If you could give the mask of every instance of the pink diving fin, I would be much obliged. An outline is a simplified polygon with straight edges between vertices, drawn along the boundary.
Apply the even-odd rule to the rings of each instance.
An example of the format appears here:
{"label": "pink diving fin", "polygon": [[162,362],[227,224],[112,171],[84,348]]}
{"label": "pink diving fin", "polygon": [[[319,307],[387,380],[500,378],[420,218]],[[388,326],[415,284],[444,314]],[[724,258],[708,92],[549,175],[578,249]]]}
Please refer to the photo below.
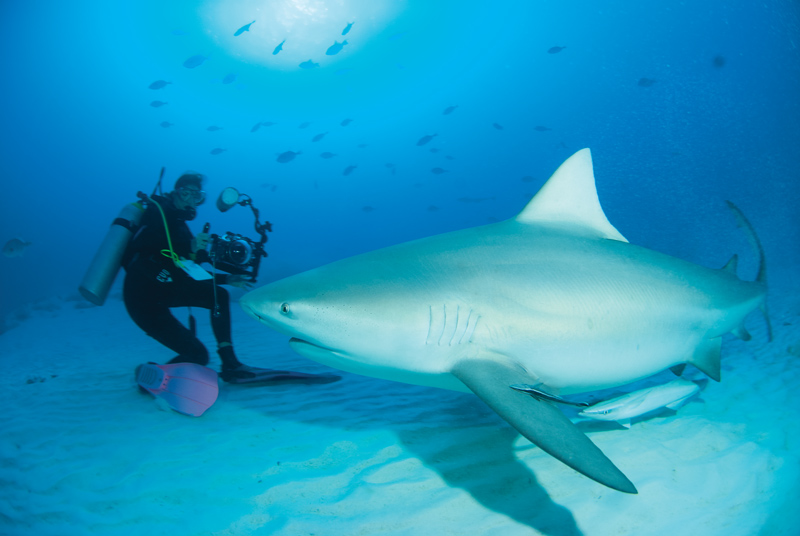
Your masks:
{"label": "pink diving fin", "polygon": [[146,390],[154,396],[162,399],[174,410],[183,414],[198,417],[214,404],[218,396],[218,376],[214,370],[194,363],[180,363],[161,365],[149,363],[140,365],[136,368],[136,380],[139,386]]}

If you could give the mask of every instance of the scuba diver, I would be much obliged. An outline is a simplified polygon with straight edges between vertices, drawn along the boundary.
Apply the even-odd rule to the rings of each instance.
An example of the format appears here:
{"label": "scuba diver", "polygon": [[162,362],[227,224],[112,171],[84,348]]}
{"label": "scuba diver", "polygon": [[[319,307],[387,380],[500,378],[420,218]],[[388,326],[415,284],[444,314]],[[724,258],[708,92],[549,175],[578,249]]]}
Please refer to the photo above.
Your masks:
{"label": "scuba diver", "polygon": [[250,277],[238,274],[214,274],[214,278],[194,264],[211,261],[206,248],[209,238],[207,225],[203,233],[193,236],[186,222],[195,219],[198,206],[205,202],[202,174],[186,172],[179,177],[172,191],[163,196],[153,195],[142,217],[141,223],[126,249],[122,264],[126,271],[123,293],[125,306],[132,320],[146,333],[178,354],[168,363],[193,363],[204,366],[210,361],[208,351],[191,329],[186,327],[172,315],[169,309],[173,307],[199,307],[211,310],[211,325],[218,344],[217,352],[222,362],[220,377],[226,382],[239,383],[258,381],[263,374],[273,371],[243,365],[235,355],[232,342],[229,292],[219,285],[226,284],[249,289]]}

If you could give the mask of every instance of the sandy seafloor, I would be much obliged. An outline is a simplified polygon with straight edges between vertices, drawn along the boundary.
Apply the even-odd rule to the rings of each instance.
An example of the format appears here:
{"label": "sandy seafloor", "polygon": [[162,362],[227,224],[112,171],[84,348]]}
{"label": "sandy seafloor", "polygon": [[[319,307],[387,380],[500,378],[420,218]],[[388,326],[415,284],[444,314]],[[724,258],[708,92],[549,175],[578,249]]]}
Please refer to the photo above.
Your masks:
{"label": "sandy seafloor", "polygon": [[[747,321],[754,340],[745,343],[727,335],[723,345],[723,381],[711,383],[685,407],[635,422],[629,431],[613,423],[592,422],[579,424],[638,487],[639,495],[627,495],[598,485],[533,447],[473,395],[395,383],[343,373],[341,382],[314,386],[221,386],[219,401],[201,418],[185,417],[166,408],[136,389],[132,370],[140,361],[167,361],[172,355],[133,326],[117,296],[98,309],[70,299],[53,299],[29,308],[0,339],[2,410],[0,417],[0,535],[369,535],[373,534],[490,535],[744,535],[800,534],[800,297],[771,292],[770,304],[775,340],[767,345],[764,324],[756,312]],[[251,365],[311,372],[331,371],[291,352],[284,337],[251,320],[234,304],[234,336],[239,358]],[[212,351],[214,368],[218,366],[206,312],[195,309],[200,337]],[[623,389],[593,394],[592,400],[620,394]],[[691,368],[693,379],[703,375]]]}

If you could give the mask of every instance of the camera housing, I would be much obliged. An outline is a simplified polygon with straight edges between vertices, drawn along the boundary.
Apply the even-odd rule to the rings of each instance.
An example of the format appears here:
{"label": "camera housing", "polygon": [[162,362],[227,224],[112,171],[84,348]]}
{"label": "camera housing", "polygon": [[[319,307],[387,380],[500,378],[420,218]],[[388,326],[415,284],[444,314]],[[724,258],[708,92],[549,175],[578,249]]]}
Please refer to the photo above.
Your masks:
{"label": "camera housing", "polygon": [[209,256],[214,267],[229,273],[249,276],[251,281],[255,283],[262,257],[268,256],[263,247],[263,242],[257,242],[245,236],[228,231],[224,236],[212,234],[210,238]]}

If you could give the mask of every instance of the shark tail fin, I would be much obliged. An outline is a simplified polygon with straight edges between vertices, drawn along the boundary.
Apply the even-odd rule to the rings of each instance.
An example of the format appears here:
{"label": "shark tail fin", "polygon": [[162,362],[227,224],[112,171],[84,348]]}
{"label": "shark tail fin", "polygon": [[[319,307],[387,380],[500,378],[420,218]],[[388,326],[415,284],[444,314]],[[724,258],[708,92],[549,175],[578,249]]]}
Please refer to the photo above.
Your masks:
{"label": "shark tail fin", "polygon": [[[732,201],[726,201],[727,206],[732,212],[736,220],[738,227],[744,230],[751,245],[757,253],[759,257],[759,266],[756,281],[767,287],[766,263],[766,259],[763,247],[752,225],[740,209]],[[772,328],[768,313],[766,301],[766,291],[765,296],[760,306],[762,312],[766,323],[769,342],[773,340]]]}

